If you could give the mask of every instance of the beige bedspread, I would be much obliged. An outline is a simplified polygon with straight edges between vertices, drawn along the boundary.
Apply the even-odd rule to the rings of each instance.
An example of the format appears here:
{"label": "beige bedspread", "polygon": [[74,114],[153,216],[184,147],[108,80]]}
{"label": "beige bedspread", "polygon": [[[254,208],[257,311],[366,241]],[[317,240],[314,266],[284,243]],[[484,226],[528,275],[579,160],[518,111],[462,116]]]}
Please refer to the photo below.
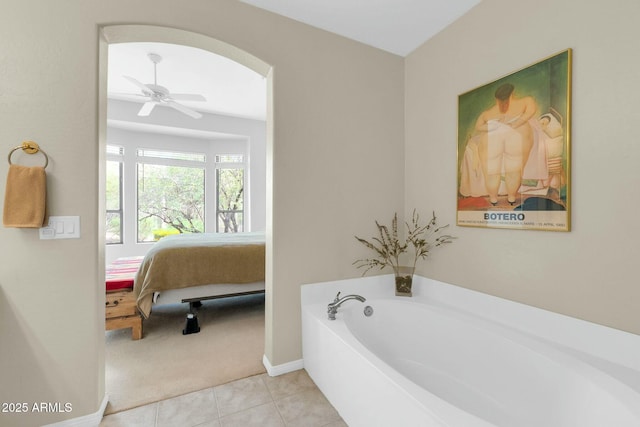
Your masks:
{"label": "beige bedspread", "polygon": [[144,258],[134,282],[134,291],[137,297],[137,304],[140,311],[145,318],[149,317],[154,292],[165,290],[212,284],[243,284],[265,281],[265,242],[263,233],[240,233],[234,234],[212,233],[198,233],[169,236],[157,242]]}

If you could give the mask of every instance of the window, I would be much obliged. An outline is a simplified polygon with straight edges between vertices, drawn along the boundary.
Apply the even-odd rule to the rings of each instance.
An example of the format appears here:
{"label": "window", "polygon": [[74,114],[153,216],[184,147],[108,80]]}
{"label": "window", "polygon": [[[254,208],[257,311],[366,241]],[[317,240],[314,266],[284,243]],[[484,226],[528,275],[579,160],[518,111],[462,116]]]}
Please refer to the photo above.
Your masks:
{"label": "window", "polygon": [[120,244],[123,242],[122,237],[123,203],[123,166],[122,159],[124,152],[123,147],[108,145],[107,152],[108,159],[106,165],[106,244]]}
{"label": "window", "polygon": [[118,145],[107,145],[107,168],[106,203],[107,213],[106,240],[108,244],[121,244],[121,248],[129,250],[137,243],[152,243],[169,234],[215,232],[233,233],[246,231],[247,179],[245,154],[235,154],[235,146],[190,143],[155,145],[150,141],[151,148],[137,146],[136,142],[126,141]]}
{"label": "window", "polygon": [[230,233],[241,232],[244,230],[244,173],[243,156],[238,154],[232,155],[216,155],[216,232]]}
{"label": "window", "polygon": [[200,233],[205,231],[205,155],[197,153],[187,153],[172,151],[138,149],[137,176],[137,206],[138,242],[152,242],[169,234],[186,233]]}

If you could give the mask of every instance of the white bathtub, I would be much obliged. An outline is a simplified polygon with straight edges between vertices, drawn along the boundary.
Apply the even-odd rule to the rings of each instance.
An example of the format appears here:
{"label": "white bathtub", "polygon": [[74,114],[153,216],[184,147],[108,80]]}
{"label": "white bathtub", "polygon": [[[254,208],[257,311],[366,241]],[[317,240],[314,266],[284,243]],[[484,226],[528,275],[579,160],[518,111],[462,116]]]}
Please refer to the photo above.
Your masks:
{"label": "white bathtub", "polygon": [[[314,285],[303,291],[303,353],[305,369],[350,426],[373,426],[530,427],[633,427],[640,426],[640,370],[586,352],[579,346],[558,345],[551,340],[448,304],[442,294],[430,296],[427,282],[414,298],[395,297],[375,280],[364,285],[351,281]],[[607,335],[601,326],[579,322],[577,330],[575,320],[544,311],[543,316],[554,318],[572,336],[590,333],[579,328],[595,328],[594,339]],[[348,301],[339,309],[335,321],[327,320],[326,305],[341,287],[343,295],[356,293],[367,298],[367,302]],[[621,344],[627,352],[640,352],[637,336],[612,330],[613,339],[602,338],[609,347]],[[372,316],[366,317],[362,311],[367,304],[375,309]],[[513,304],[489,296],[497,306]],[[526,311],[537,310],[528,306],[520,316],[527,317]],[[466,291],[457,288],[458,298]],[[612,355],[616,354],[616,348],[608,348]],[[483,298],[474,293],[473,298]]]}

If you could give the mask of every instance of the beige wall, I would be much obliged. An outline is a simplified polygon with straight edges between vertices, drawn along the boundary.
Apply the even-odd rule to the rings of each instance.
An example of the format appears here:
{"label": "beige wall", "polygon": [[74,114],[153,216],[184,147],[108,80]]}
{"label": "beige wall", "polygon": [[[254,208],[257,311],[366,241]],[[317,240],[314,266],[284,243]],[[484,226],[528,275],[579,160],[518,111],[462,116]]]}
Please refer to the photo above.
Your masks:
{"label": "beige wall", "polygon": [[637,279],[639,223],[635,209],[640,209],[640,182],[637,97],[640,92],[639,25],[640,3],[635,0],[614,0],[606,3],[575,0],[520,2],[509,0],[485,0],[468,14],[406,58],[406,209],[436,210],[444,221],[455,225],[457,96],[461,94],[568,48],[573,48],[572,179],[572,231],[568,233],[485,229],[453,227],[459,240],[419,268],[422,274],[447,282],[635,333],[640,333],[640,286]]}
{"label": "beige wall", "polygon": [[[266,354],[274,366],[300,358],[299,284],[358,276],[350,262],[366,252],[353,241],[352,234],[370,234],[373,218],[390,218],[394,211],[416,207],[425,213],[434,208],[460,239],[420,267],[420,274],[640,334],[639,289],[632,274],[639,224],[631,210],[639,205],[636,95],[640,84],[637,79],[640,5],[634,0],[612,0],[605,7],[575,0],[513,4],[510,0],[487,0],[404,60],[230,0],[195,0],[178,3],[168,0],[69,0],[64,2],[0,0],[0,140],[5,153],[25,139],[36,139],[49,154],[49,209],[53,215],[81,215],[81,240],[39,241],[35,230],[0,229],[0,402],[72,402],[73,413],[11,416],[0,414],[0,425],[36,425],[95,412],[104,394],[103,304],[98,195],[98,117],[99,26],[129,23],[174,27],[207,35],[238,47],[273,66],[273,144],[270,148],[273,204],[270,212],[269,283]],[[569,233],[455,228],[456,102],[459,94],[569,47],[574,48],[573,101],[573,230]],[[0,162],[0,177],[6,176],[7,163]]]}
{"label": "beige wall", "polygon": [[[35,230],[0,228],[0,402],[71,402],[72,413],[0,415],[0,425],[31,426],[95,413],[104,395],[104,293],[98,192],[99,174],[99,27],[117,24],[147,24],[177,28],[210,36],[235,46],[273,66],[272,180],[271,236],[266,355],[274,366],[301,358],[299,299],[299,284],[357,275],[350,264],[358,250],[351,236],[362,229],[361,218],[388,216],[403,206],[403,177],[404,59],[256,9],[234,0],[195,0],[180,3],[169,0],[112,1],[86,0],[51,1],[43,0],[0,1],[0,141],[5,153],[25,139],[35,139],[49,155],[48,177],[50,214],[81,216],[81,239],[40,241]],[[0,162],[0,176],[6,176],[8,164]],[[4,177],[0,183],[0,194],[4,195]],[[28,161],[22,157],[14,157],[14,161]]]}

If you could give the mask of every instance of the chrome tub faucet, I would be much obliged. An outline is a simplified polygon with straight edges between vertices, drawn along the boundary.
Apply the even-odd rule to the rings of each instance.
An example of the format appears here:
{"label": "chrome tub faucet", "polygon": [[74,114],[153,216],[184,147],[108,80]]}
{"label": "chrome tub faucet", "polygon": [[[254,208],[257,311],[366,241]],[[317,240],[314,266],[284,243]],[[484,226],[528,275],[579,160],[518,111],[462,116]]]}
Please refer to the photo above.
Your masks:
{"label": "chrome tub faucet", "polygon": [[340,298],[340,293],[339,291],[333,302],[328,304],[327,308],[328,316],[329,320],[335,320],[335,316],[339,307],[346,301],[350,300],[355,299],[361,302],[365,302],[367,300],[363,297],[358,295],[348,295]]}

